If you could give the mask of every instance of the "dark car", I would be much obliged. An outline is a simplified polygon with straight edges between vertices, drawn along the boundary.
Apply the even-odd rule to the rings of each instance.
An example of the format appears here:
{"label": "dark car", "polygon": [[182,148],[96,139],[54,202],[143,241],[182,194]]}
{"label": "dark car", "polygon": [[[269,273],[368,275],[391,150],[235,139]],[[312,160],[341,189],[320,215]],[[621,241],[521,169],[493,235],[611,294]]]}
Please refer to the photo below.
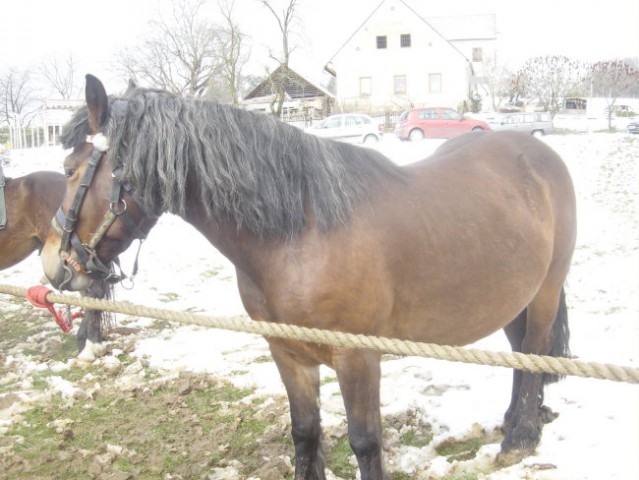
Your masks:
{"label": "dark car", "polygon": [[639,134],[639,117],[633,117],[629,123],[628,122],[627,129],[628,133],[637,134]]}
{"label": "dark car", "polygon": [[395,129],[395,135],[402,140],[418,141],[426,137],[435,138],[451,138],[473,130],[490,130],[490,126],[484,121],[465,117],[461,115],[456,111],[450,108],[440,107],[428,107],[424,108],[414,108],[404,112],[400,116]]}

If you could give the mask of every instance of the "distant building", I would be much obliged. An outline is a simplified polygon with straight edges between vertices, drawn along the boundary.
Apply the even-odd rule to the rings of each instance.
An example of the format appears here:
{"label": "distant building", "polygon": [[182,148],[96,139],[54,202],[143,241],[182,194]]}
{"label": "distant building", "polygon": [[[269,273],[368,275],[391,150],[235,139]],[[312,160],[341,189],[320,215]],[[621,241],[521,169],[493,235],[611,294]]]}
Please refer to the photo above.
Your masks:
{"label": "distant building", "polygon": [[[440,105],[454,108],[478,94],[478,86],[482,81],[484,60],[495,56],[497,35],[494,15],[480,15],[428,18],[402,0],[384,0],[373,10],[365,21],[346,41],[324,68],[336,78],[336,105],[338,110],[356,110],[364,111],[405,108],[411,106]],[[428,2],[420,2],[419,10],[427,10]]]}
{"label": "distant building", "polygon": [[331,113],[334,102],[334,95],[319,85],[308,80],[290,68],[285,71],[284,67],[280,66],[255,88],[245,96],[240,105],[243,109],[271,114],[271,106],[275,100],[274,85],[284,82],[286,95],[283,107],[282,116],[284,120],[296,120],[300,121],[323,117]]}
{"label": "distant building", "polygon": [[70,119],[75,111],[85,103],[84,100],[46,100],[44,104],[34,118],[32,122],[32,135],[39,135],[39,141],[33,142],[35,145],[52,146],[59,144],[62,128]]}

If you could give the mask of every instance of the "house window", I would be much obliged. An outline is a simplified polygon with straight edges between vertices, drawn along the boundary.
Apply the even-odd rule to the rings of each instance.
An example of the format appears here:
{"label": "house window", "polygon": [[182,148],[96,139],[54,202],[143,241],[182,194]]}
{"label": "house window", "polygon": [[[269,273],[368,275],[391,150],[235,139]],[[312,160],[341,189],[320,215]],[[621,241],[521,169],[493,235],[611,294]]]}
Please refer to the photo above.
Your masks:
{"label": "house window", "polygon": [[406,76],[404,75],[397,75],[395,76],[394,77],[394,94],[397,95],[405,95],[407,90],[406,87]]}
{"label": "house window", "polygon": [[441,93],[442,89],[441,78],[441,74],[439,73],[435,73],[437,74],[429,74],[429,92],[432,93]]}
{"label": "house window", "polygon": [[475,62],[482,62],[483,60],[483,52],[482,48],[473,48],[472,53],[472,61]]}
{"label": "house window", "polygon": [[387,47],[387,37],[385,36],[377,36],[376,39],[377,48],[380,49],[386,49]]}
{"label": "house window", "polygon": [[366,97],[371,95],[372,93],[372,86],[371,77],[360,77],[359,80],[359,89],[360,97]]}
{"label": "house window", "polygon": [[411,46],[411,35],[409,34],[401,34],[400,39],[400,47],[403,48],[407,48]]}

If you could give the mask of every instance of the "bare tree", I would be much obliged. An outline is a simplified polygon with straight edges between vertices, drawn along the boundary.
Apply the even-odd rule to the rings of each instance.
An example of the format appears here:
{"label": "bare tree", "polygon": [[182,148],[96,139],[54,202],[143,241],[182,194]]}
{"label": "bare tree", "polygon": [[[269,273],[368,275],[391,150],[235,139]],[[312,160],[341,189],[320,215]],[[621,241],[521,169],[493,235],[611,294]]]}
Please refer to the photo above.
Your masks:
{"label": "bare tree", "polygon": [[42,64],[40,68],[40,73],[51,88],[64,100],[69,100],[74,94],[74,80],[76,73],[76,65],[73,57],[70,53],[67,58],[61,59],[55,56]]}
{"label": "bare tree", "polygon": [[276,20],[279,29],[282,36],[282,51],[281,56],[275,56],[271,50],[270,57],[278,63],[278,67],[274,70],[277,74],[271,76],[272,87],[272,91],[274,95],[271,105],[271,111],[274,116],[281,117],[286,94],[286,84],[291,81],[289,63],[290,57],[295,48],[291,43],[291,39],[294,27],[298,19],[296,12],[297,4],[297,0],[288,0],[279,12],[273,5],[273,0],[260,0],[262,4],[266,7]]}
{"label": "bare tree", "polygon": [[508,70],[506,66],[499,64],[493,59],[487,59],[484,63],[485,80],[484,85],[490,96],[493,111],[498,111],[504,101],[511,100],[510,96],[511,90],[512,73]]}
{"label": "bare tree", "polygon": [[587,66],[583,63],[564,56],[545,56],[532,58],[527,61],[519,72],[526,79],[526,87],[530,95],[538,101],[541,107],[548,111],[553,118],[564,106],[566,97],[584,88],[587,71]]}
{"label": "bare tree", "polygon": [[219,9],[224,22],[222,27],[218,31],[218,54],[219,69],[212,81],[211,88],[218,84],[220,92],[217,97],[228,97],[229,102],[235,106],[239,105],[239,100],[242,81],[242,70],[248,61],[250,54],[246,47],[246,38],[233,17],[233,9],[235,5],[235,0],[218,0]]}
{"label": "bare tree", "polygon": [[219,46],[218,29],[203,16],[202,10],[205,0],[178,0],[173,7],[172,17],[169,21],[161,19],[151,22],[152,35],[137,49],[129,49],[121,53],[117,61],[118,68],[125,74],[142,82],[180,94],[199,96],[205,92],[211,77],[219,71],[220,65],[217,53]]}
{"label": "bare tree", "polygon": [[9,128],[10,136],[10,140],[14,148],[21,148],[26,145],[26,139],[24,135],[24,127],[28,127],[39,106],[35,94],[35,90],[32,79],[33,75],[30,69],[20,70],[12,67],[0,75],[0,118]]}
{"label": "bare tree", "polygon": [[603,97],[607,99],[607,106],[608,128],[612,129],[612,120],[617,99],[624,95],[630,95],[632,91],[639,83],[639,71],[627,62],[622,60],[610,60],[595,63],[592,67],[590,73],[593,95]]}

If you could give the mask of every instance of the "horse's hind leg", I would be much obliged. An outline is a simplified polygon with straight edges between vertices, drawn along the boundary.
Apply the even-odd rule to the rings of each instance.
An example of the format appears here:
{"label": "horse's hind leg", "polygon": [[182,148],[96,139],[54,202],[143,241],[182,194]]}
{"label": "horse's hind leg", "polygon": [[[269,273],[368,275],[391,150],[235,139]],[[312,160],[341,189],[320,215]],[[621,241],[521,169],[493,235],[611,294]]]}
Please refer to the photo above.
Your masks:
{"label": "horse's hind leg", "polygon": [[[527,311],[524,309],[511,323],[504,327],[504,331],[511,346],[512,352],[521,352],[522,344],[526,331],[526,317]],[[509,431],[512,427],[511,419],[516,405],[519,394],[523,372],[517,369],[513,369],[513,379],[511,399],[510,405],[505,413],[503,431]]]}
{"label": "horse's hind leg", "polygon": [[[510,415],[506,422],[505,437],[502,443],[502,461],[509,463],[533,452],[540,440],[543,423],[542,410],[539,403],[543,393],[544,374],[526,372],[522,372],[520,378],[515,374],[514,389],[519,382],[518,391],[513,390],[513,401],[509,410]],[[566,351],[567,327],[562,286],[544,286],[526,309],[525,333],[521,345],[521,352],[544,355]],[[510,332],[515,339],[515,331],[522,328],[518,317]]]}
{"label": "horse's hind leg", "polygon": [[295,468],[295,480],[325,480],[324,464],[321,452],[321,433],[319,403],[319,365],[315,363],[304,362],[300,357],[288,350],[283,342],[276,339],[269,339],[270,349],[286,389],[289,401],[292,427],[291,431],[294,444],[296,461]]}
{"label": "horse's hind leg", "polygon": [[346,410],[348,425],[348,433],[350,445],[357,459],[361,475],[361,480],[383,480],[387,478],[382,468],[382,432],[380,408],[380,353],[358,350],[335,350],[333,354],[333,363],[338,379]]}

